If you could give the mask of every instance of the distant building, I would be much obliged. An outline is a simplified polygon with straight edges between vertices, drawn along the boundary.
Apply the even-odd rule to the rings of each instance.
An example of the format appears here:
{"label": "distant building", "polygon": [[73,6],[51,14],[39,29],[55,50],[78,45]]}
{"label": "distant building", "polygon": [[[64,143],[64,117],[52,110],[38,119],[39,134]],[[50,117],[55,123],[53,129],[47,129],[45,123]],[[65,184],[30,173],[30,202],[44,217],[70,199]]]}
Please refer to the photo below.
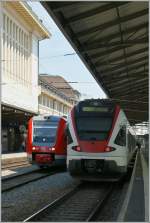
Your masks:
{"label": "distant building", "polygon": [[2,1],[0,4],[0,55],[1,66],[0,68],[1,74],[1,83],[2,87],[1,89],[2,95],[1,99],[2,103],[2,152],[13,151],[17,151],[21,144],[21,132],[23,128],[26,124],[28,119],[34,114],[38,114],[38,96],[39,92],[38,81],[38,61],[39,41],[46,38],[50,38],[50,34],[25,1]]}
{"label": "distant building", "polygon": [[39,75],[39,84],[41,87],[41,93],[39,96],[39,113],[42,114],[61,115],[67,115],[70,110],[73,106],[79,100],[80,94],[77,90],[75,90],[69,85],[65,79],[60,76],[53,76],[42,74],[43,75]]}

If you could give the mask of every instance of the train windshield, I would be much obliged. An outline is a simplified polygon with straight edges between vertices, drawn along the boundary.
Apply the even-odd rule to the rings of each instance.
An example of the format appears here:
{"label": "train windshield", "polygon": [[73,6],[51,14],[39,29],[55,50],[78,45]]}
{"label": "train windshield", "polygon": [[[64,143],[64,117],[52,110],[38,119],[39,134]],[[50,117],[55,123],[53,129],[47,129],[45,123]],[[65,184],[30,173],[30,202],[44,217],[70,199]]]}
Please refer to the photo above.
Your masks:
{"label": "train windshield", "polygon": [[111,128],[112,122],[112,117],[89,117],[85,116],[87,117],[78,117],[76,121],[76,125],[78,134],[80,139],[83,140],[97,140],[95,141],[102,140],[106,140],[108,136],[109,132]]}
{"label": "train windshield", "polygon": [[53,146],[55,143],[57,130],[58,122],[54,122],[40,121],[34,121],[33,124],[33,144],[39,146]]}

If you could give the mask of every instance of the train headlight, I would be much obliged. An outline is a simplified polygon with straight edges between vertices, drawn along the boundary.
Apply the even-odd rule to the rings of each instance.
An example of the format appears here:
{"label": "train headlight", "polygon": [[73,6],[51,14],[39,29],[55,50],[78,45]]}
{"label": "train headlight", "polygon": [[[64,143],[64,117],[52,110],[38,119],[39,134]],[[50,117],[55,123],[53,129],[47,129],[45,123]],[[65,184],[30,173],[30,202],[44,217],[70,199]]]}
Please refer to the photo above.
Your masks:
{"label": "train headlight", "polygon": [[37,148],[33,147],[32,146],[32,150],[35,150]]}
{"label": "train headlight", "polygon": [[106,147],[105,148],[105,152],[110,152],[115,150],[115,148],[108,146]]}
{"label": "train headlight", "polygon": [[53,147],[50,149],[53,151],[55,151],[55,148]]}
{"label": "train headlight", "polygon": [[72,149],[76,151],[81,152],[81,148],[78,146],[73,146]]}

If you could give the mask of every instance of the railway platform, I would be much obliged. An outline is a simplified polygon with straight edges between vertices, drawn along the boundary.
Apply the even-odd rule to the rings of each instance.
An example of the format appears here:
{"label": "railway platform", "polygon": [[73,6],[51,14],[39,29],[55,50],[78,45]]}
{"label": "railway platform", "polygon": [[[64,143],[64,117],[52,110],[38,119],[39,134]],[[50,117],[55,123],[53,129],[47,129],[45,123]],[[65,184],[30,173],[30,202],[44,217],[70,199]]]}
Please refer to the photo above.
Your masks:
{"label": "railway platform", "polygon": [[24,174],[22,173],[30,172],[39,168],[35,165],[30,165],[27,160],[27,153],[25,152],[21,152],[23,153],[16,153],[6,154],[2,154],[1,159],[1,165],[2,169],[1,173],[2,179],[5,179],[11,177],[9,176],[14,176]]}
{"label": "railway platform", "polygon": [[149,222],[149,177],[148,164],[142,151],[138,151],[138,153],[135,163],[136,161],[133,171],[132,177],[128,188],[127,195],[124,201],[122,206],[121,211],[118,217],[118,222]]}
{"label": "railway platform", "polygon": [[6,154],[2,154],[1,159],[1,165],[2,169],[6,169],[12,167],[13,169],[13,165],[15,167],[20,165],[23,164],[21,165],[26,164],[28,164],[27,155],[27,153],[26,152],[22,152],[20,153],[16,153]]}
{"label": "railway platform", "polygon": [[23,160],[27,160],[27,153],[26,152],[22,152],[20,153],[15,153],[3,154],[1,155],[2,167],[7,164],[13,163],[18,161],[18,162]]}

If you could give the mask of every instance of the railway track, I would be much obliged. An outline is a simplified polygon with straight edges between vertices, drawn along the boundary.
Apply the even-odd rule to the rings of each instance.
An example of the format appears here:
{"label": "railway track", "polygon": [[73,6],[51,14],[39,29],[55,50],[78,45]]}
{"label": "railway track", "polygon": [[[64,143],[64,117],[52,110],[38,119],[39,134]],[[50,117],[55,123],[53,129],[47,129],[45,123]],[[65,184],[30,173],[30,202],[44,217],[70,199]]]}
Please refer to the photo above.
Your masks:
{"label": "railway track", "polygon": [[25,173],[20,175],[14,176],[4,179],[2,179],[2,192],[6,192],[16,188],[22,186],[31,182],[36,181],[38,180],[49,176],[63,171],[64,170],[56,169],[54,170],[35,170],[31,172]]}
{"label": "railway track", "polygon": [[[112,194],[119,190],[120,196],[124,182],[129,182],[131,177],[135,159],[137,154],[136,155],[136,151],[130,163],[126,177],[123,177],[121,181],[112,183],[89,183],[88,184],[82,183],[78,186],[72,190],[63,195],[51,203],[50,203],[35,213],[31,216],[24,220],[24,222],[56,222],[63,221],[61,222],[83,221],[88,221],[86,222],[94,221],[98,221],[102,217],[103,220],[103,215],[108,204],[111,209],[113,204],[111,200],[112,198]],[[117,209],[117,216],[119,212]],[[119,199],[119,197],[116,198]]]}
{"label": "railway track", "polygon": [[113,184],[109,185],[109,187],[106,183],[105,186],[103,186],[99,184],[88,184],[82,183],[72,190],[57,199],[40,210],[25,220],[23,221],[26,222],[37,222],[35,221],[43,222],[68,221],[94,221],[96,218],[98,212],[99,215],[100,211],[107,201],[113,189]]}

